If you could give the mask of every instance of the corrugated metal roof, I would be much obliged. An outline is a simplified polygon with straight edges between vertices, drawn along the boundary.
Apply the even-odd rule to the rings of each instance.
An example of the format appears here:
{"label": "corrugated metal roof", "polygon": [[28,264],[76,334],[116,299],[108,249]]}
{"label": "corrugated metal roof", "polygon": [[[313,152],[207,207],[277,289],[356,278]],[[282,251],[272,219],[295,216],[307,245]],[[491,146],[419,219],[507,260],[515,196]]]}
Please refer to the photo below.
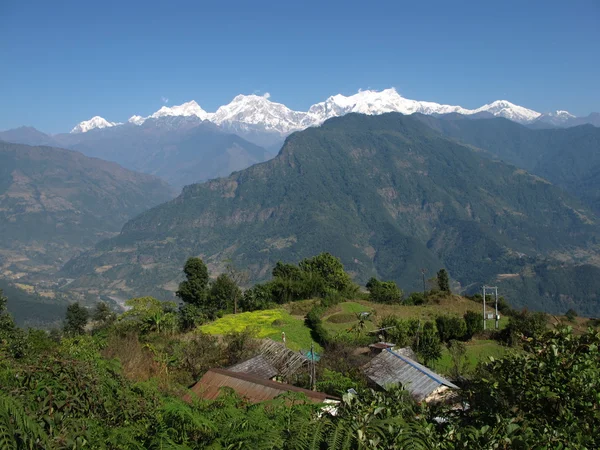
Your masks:
{"label": "corrugated metal roof", "polygon": [[237,364],[227,369],[233,372],[244,373],[256,376],[265,379],[270,379],[278,375],[279,371],[262,355],[258,355],[250,359]]}
{"label": "corrugated metal roof", "polygon": [[264,379],[252,375],[221,369],[211,369],[190,389],[197,395],[205,399],[215,399],[219,396],[221,387],[229,387],[233,389],[241,396],[246,398],[250,401],[255,403],[272,399],[281,394],[287,392],[299,392],[305,394],[311,402],[320,403],[328,399],[339,400],[338,398],[324,393],[312,391],[287,384]]}
{"label": "corrugated metal roof", "polygon": [[440,388],[444,386],[454,389],[460,389],[455,385],[426,367],[406,356],[388,349],[386,349],[371,360],[365,367],[365,375],[375,383],[383,388],[393,384],[400,384],[418,401],[423,400]]}

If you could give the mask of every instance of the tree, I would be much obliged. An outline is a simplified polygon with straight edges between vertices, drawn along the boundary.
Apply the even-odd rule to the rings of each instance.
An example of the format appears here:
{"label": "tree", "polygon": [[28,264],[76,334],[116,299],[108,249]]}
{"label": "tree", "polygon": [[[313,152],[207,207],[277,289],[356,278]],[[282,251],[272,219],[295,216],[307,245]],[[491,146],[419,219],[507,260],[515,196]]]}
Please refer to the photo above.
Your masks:
{"label": "tree", "polygon": [[463,318],[445,315],[436,317],[436,326],[441,342],[448,342],[452,340],[462,340],[467,332],[466,324]]}
{"label": "tree", "polygon": [[233,302],[233,310],[234,314],[237,314],[238,306],[238,302],[242,297],[242,292],[240,287],[245,286],[249,279],[249,272],[237,269],[231,260],[228,260],[226,266],[226,272],[229,277],[235,284],[238,288],[238,290],[233,292],[240,295],[234,295]]}
{"label": "tree", "polygon": [[437,273],[437,283],[440,291],[450,293],[449,277],[447,272],[446,270],[442,268]]}
{"label": "tree", "polygon": [[366,287],[369,292],[369,299],[374,302],[383,303],[396,304],[402,302],[403,293],[393,281],[380,281],[373,277],[367,282]]}
{"label": "tree", "polygon": [[140,297],[127,300],[125,305],[131,308],[119,317],[120,322],[132,321],[140,328],[142,332],[148,332],[155,331],[159,333],[173,331],[177,323],[176,310],[176,304],[173,302],[163,302],[155,298],[146,296],[148,297]]}
{"label": "tree", "polygon": [[278,261],[272,271],[272,276],[275,278],[282,278],[286,279],[299,280],[301,277],[301,272],[300,268],[293,264],[287,263],[283,263],[280,261]]}
{"label": "tree", "polygon": [[466,355],[466,347],[464,343],[456,340],[452,340],[447,343],[448,352],[450,356],[452,365],[451,364],[450,373],[453,379],[457,379],[462,376],[468,365],[468,361]]}
{"label": "tree", "polygon": [[97,322],[103,325],[107,325],[113,323],[116,319],[116,315],[105,302],[97,302],[96,306],[92,315],[92,319]]}
{"label": "tree", "polygon": [[203,311],[199,306],[193,304],[185,303],[187,304],[180,305],[178,314],[179,318],[179,326],[181,331],[186,332],[196,328],[204,323],[207,319],[207,318]]}
{"label": "tree", "polygon": [[421,358],[426,366],[431,362],[440,358],[442,351],[442,345],[437,331],[433,322],[429,321],[424,324],[423,328],[418,337],[418,345],[416,345],[416,352]]}
{"label": "tree", "polygon": [[186,280],[180,283],[179,288],[176,294],[183,302],[193,304],[199,306],[203,306],[207,296],[207,289],[209,281],[209,277],[208,270],[202,259],[195,257],[190,257],[186,262],[184,266],[184,272],[186,276]]}
{"label": "tree", "polygon": [[89,317],[89,313],[87,309],[77,302],[68,306],[67,308],[64,326],[64,333],[71,336],[79,335],[84,334],[85,330]]}
{"label": "tree", "polygon": [[328,288],[340,292],[353,292],[357,290],[349,275],[345,271],[340,259],[335,257],[329,253],[325,252],[311,258],[303,259],[299,264],[300,269],[305,272],[311,272],[320,275]]}
{"label": "tree", "polygon": [[574,309],[570,308],[565,314],[566,318],[571,322],[574,322],[578,315],[577,313]]}
{"label": "tree", "polygon": [[206,304],[205,313],[211,318],[215,317],[218,311],[223,311],[228,309],[232,309],[242,296],[241,290],[228,274],[220,274],[217,278],[211,285]]}
{"label": "tree", "polygon": [[472,311],[467,311],[463,316],[466,326],[465,339],[470,339],[476,334],[483,332],[483,314]]}

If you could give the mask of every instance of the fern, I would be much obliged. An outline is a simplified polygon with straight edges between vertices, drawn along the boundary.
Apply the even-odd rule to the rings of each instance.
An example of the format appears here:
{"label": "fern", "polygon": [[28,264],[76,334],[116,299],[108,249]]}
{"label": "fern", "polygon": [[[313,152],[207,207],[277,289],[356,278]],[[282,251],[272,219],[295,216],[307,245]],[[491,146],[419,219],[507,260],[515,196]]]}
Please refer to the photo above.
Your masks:
{"label": "fern", "polygon": [[48,444],[48,437],[40,425],[32,418],[28,415],[22,405],[14,399],[0,392],[0,448],[4,449],[31,448],[37,445],[42,445],[45,449]]}

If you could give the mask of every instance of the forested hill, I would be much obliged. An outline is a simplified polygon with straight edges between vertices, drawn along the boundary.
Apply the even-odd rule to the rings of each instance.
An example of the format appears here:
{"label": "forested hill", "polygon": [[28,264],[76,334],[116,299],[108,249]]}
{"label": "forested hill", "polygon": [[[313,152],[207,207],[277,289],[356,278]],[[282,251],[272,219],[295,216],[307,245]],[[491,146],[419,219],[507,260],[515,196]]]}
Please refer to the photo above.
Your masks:
{"label": "forested hill", "polygon": [[498,158],[516,165],[544,178],[565,189],[582,200],[598,214],[600,210],[600,128],[589,125],[585,125],[563,129],[544,129],[534,130],[502,118],[475,120],[459,115],[437,118],[431,116],[415,115],[421,120],[445,135],[466,144],[483,150]]}
{"label": "forested hill", "polygon": [[[548,182],[506,163],[494,160],[439,133],[416,117],[392,113],[379,116],[349,115],[327,121],[323,126],[292,134],[276,158],[221,179],[186,187],[178,198],[144,213],[127,223],[118,237],[99,244],[95,250],[73,260],[65,267],[65,275],[79,278],[72,286],[76,288],[104,288],[116,279],[127,280],[110,294],[156,292],[158,287],[172,289],[186,257],[199,254],[214,268],[230,257],[237,266],[250,269],[253,279],[264,279],[276,260],[293,261],[326,251],[338,256],[359,282],[373,275],[397,281],[405,290],[420,288],[422,267],[431,273],[444,265],[463,287],[494,281],[499,274],[527,274],[527,267],[539,258],[559,257],[564,261],[575,257],[592,260],[596,255],[597,217],[571,196]],[[583,301],[597,305],[597,298],[581,300],[569,293],[543,308],[562,311],[565,302]]]}
{"label": "forested hill", "polygon": [[15,274],[56,269],[78,252],[91,247],[98,241],[118,231],[127,220],[148,208],[172,198],[174,193],[167,184],[155,177],[126,170],[116,164],[85,156],[79,152],[49,147],[36,147],[0,142],[0,242],[0,263],[1,275],[10,278]]}

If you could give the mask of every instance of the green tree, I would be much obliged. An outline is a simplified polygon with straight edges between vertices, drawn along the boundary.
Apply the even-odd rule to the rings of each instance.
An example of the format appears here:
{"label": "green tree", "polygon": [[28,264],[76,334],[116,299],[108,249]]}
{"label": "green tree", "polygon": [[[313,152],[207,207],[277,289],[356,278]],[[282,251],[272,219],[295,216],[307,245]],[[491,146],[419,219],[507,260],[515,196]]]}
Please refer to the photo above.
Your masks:
{"label": "green tree", "polygon": [[442,342],[448,342],[452,340],[463,340],[467,332],[466,324],[463,318],[445,315],[443,316],[438,316],[435,321],[439,336]]}
{"label": "green tree", "polygon": [[442,351],[442,345],[437,331],[433,322],[427,320],[418,336],[416,344],[416,352],[420,357],[425,365],[427,365],[441,357]]}
{"label": "green tree", "polygon": [[310,258],[303,259],[299,264],[300,269],[305,272],[311,272],[320,275],[328,288],[340,292],[355,292],[357,288],[352,281],[350,277],[345,271],[340,259],[326,252]]}
{"label": "green tree", "polygon": [[228,274],[225,273],[218,276],[216,280],[212,282],[206,303],[205,312],[209,317],[214,318],[219,311],[232,310],[242,296],[241,290]]}
{"label": "green tree", "polygon": [[483,314],[472,311],[467,311],[463,316],[466,326],[465,339],[471,339],[475,334],[483,332]]}
{"label": "green tree", "polygon": [[366,287],[369,292],[369,298],[371,301],[380,303],[397,304],[402,302],[403,293],[401,289],[400,290],[394,281],[380,281],[373,277],[367,282]]}
{"label": "green tree", "polygon": [[287,263],[283,263],[279,260],[274,267],[272,271],[272,276],[275,278],[279,278],[297,280],[301,279],[301,271],[299,267],[293,264]]}
{"label": "green tree", "polygon": [[565,314],[566,318],[571,322],[574,322],[578,315],[576,311],[572,308],[570,308]]}
{"label": "green tree", "polygon": [[437,273],[437,283],[440,291],[450,293],[449,277],[448,273],[445,269],[441,268]]}
{"label": "green tree", "polygon": [[131,308],[119,317],[119,321],[123,323],[132,322],[144,333],[155,331],[159,333],[166,332],[173,332],[177,323],[176,306],[175,302],[164,302],[152,297],[139,297],[127,300],[125,305]]}
{"label": "green tree", "polygon": [[95,307],[94,311],[92,315],[92,320],[99,323],[99,324],[106,325],[113,323],[116,319],[116,315],[105,302],[98,302]]}
{"label": "green tree", "polygon": [[179,322],[179,326],[181,331],[186,332],[194,329],[206,322],[207,318],[206,314],[204,314],[203,309],[196,305],[187,303],[180,305],[178,313]]}
{"label": "green tree", "polygon": [[468,361],[466,355],[466,347],[464,343],[456,340],[452,340],[447,343],[447,347],[451,360],[450,374],[452,378],[457,379],[463,375],[465,371],[468,366]]}
{"label": "green tree", "polygon": [[190,257],[186,262],[183,269],[186,276],[186,280],[180,283],[179,287],[176,294],[183,302],[193,304],[202,307],[207,297],[207,289],[209,281],[209,277],[208,270],[201,258],[194,257]]}
{"label": "green tree", "polygon": [[89,318],[89,313],[87,309],[77,302],[68,306],[67,308],[63,330],[66,335],[73,336],[77,335],[84,334],[85,330],[85,326],[87,325]]}

